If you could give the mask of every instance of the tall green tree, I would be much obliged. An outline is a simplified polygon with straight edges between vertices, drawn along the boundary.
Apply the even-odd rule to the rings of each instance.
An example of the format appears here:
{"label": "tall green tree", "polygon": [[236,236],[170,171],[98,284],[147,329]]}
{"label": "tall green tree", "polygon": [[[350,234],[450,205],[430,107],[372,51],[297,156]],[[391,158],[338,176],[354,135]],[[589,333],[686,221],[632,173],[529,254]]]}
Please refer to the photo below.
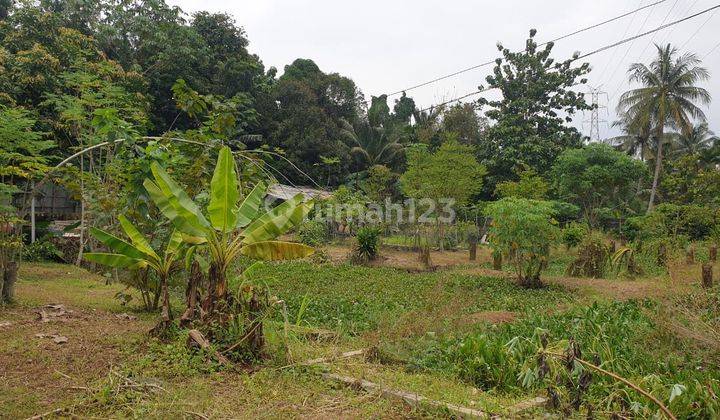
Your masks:
{"label": "tall green tree", "polygon": [[531,168],[541,175],[549,171],[556,158],[566,149],[580,147],[583,138],[576,128],[569,125],[575,112],[590,109],[582,94],[572,90],[576,85],[587,83],[584,77],[590,70],[589,64],[574,65],[577,55],[563,61],[557,61],[550,56],[555,44],[549,43],[540,49],[535,39],[536,31],[531,30],[524,49],[519,52],[513,52],[499,44],[498,48],[504,57],[497,59],[493,74],[486,78],[489,88],[498,88],[503,96],[498,100],[479,99],[479,104],[491,108],[484,114],[494,123],[486,131],[486,138],[479,150],[480,159],[489,169],[486,193],[490,196],[497,183],[513,178],[513,168],[524,166]]}
{"label": "tall green tree", "polygon": [[343,119],[342,123],[341,134],[350,148],[350,153],[355,157],[358,170],[365,171],[376,165],[381,165],[392,167],[394,163],[402,153],[404,149],[404,145],[400,143],[398,138],[388,136],[387,131],[383,126],[373,126],[367,121],[361,121],[354,127],[348,122]]}
{"label": "tall green tree", "polygon": [[477,105],[466,102],[465,104],[456,104],[447,109],[442,116],[442,126],[444,131],[455,133],[459,142],[466,145],[476,146],[480,144],[482,139],[483,133],[487,126],[487,122],[486,118],[480,116],[476,111]]}
{"label": "tall green tree", "polygon": [[20,253],[22,246],[20,231],[23,221],[18,217],[17,210],[13,205],[13,199],[16,194],[30,189],[33,181],[39,180],[47,170],[51,159],[51,150],[55,147],[55,143],[45,137],[45,133],[40,132],[36,129],[37,121],[30,112],[21,108],[10,108],[0,104],[0,304],[12,301],[14,297],[14,284],[16,279]]}
{"label": "tall green tree", "polygon": [[638,183],[647,173],[645,165],[624,153],[617,151],[605,144],[594,143],[580,149],[571,149],[564,152],[558,158],[552,169],[552,175],[554,188],[561,199],[579,206],[582,210],[586,221],[592,226],[597,225],[598,211],[602,209],[615,209],[619,207],[628,208],[637,192],[636,187]]}
{"label": "tall green tree", "polygon": [[679,133],[674,137],[672,147],[672,153],[675,155],[689,155],[698,154],[711,148],[720,142],[720,138],[711,131],[706,123],[701,123],[692,126],[690,130]]}
{"label": "tall green tree", "polygon": [[[335,73],[326,74],[310,59],[298,59],[285,67],[285,72],[272,87],[272,96],[277,103],[274,118],[277,124],[268,140],[269,145],[284,151],[287,158],[318,182],[323,179],[327,179],[331,185],[336,185],[343,181],[351,163],[349,148],[342,139],[341,130],[343,119],[353,125],[358,121],[362,104],[361,93],[352,80]],[[308,184],[309,180],[286,162],[281,160],[275,166],[280,170],[293,182],[300,184]],[[337,159],[338,163],[330,166],[326,165],[327,159]]]}
{"label": "tall green tree", "polygon": [[[692,130],[692,119],[704,121],[706,116],[697,104],[707,104],[711,101],[709,91],[695,85],[709,78],[709,72],[699,65],[701,61],[695,54],[687,53],[680,55],[677,49],[668,44],[663,47],[656,45],[657,57],[648,65],[640,63],[633,63],[629,68],[630,81],[640,83],[642,87],[625,92],[618,102],[618,113],[626,115],[627,120],[650,125],[655,133],[655,139],[664,139],[666,126],[674,127],[687,134]],[[655,202],[663,158],[663,142],[659,141],[656,148],[654,173],[648,206],[648,211],[652,210]]]}

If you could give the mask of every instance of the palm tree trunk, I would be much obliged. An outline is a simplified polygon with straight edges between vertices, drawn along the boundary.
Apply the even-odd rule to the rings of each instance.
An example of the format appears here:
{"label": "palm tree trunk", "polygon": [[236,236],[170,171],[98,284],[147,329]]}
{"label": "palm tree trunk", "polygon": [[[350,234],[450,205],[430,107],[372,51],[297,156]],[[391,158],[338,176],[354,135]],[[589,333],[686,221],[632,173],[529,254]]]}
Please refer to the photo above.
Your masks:
{"label": "palm tree trunk", "polygon": [[661,105],[659,113],[657,132],[657,150],[653,180],[647,211],[648,213],[652,211],[654,207],[654,203],[662,164],[662,153],[664,132],[665,114]]}

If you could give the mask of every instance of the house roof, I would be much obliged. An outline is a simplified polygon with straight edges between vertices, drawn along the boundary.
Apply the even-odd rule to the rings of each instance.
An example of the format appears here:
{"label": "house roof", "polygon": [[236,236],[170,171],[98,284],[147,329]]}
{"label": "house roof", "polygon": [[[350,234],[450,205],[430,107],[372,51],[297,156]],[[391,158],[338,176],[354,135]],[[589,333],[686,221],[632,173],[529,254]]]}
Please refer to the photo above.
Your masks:
{"label": "house roof", "polygon": [[267,195],[273,198],[283,200],[287,200],[298,194],[302,194],[309,198],[316,198],[325,199],[330,197],[332,193],[323,190],[299,186],[290,186],[282,184],[274,184],[268,188]]}

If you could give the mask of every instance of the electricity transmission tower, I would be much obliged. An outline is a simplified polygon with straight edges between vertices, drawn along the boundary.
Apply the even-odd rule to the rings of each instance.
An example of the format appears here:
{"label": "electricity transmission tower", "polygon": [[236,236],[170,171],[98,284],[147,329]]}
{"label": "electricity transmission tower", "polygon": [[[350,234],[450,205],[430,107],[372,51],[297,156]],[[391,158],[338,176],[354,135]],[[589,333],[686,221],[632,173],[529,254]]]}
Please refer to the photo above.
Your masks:
{"label": "electricity transmission tower", "polygon": [[607,124],[607,121],[599,119],[599,110],[603,108],[607,117],[607,106],[600,104],[600,98],[604,96],[605,101],[608,102],[608,96],[607,92],[602,91],[599,86],[595,88],[590,87],[588,94],[591,98],[591,103],[592,107],[590,119],[582,122],[589,123],[590,127],[589,137],[591,141],[600,141],[600,123]]}

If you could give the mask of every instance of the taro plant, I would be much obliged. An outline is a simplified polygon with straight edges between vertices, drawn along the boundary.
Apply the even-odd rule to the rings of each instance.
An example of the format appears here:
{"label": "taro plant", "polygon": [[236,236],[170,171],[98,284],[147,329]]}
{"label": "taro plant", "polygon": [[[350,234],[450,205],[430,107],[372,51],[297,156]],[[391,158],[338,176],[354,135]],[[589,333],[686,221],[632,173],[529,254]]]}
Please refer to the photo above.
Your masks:
{"label": "taro plant", "polygon": [[221,326],[226,325],[236,302],[228,287],[228,271],[233,262],[241,255],[260,260],[285,260],[305,257],[313,253],[313,248],[302,244],[274,240],[300,223],[311,209],[312,203],[304,201],[303,195],[299,194],[262,214],[261,209],[267,186],[259,182],[248,194],[241,198],[235,160],[230,149],[225,145],[220,151],[210,186],[210,196],[207,208],[207,217],[199,207],[158,163],[151,164],[153,179],[145,179],[144,185],[152,200],[183,236],[184,241],[205,247],[209,260],[207,293],[201,302],[203,323],[217,322]]}
{"label": "taro plant", "polygon": [[558,240],[560,236],[560,230],[553,219],[554,211],[551,202],[512,197],[508,197],[487,205],[486,213],[492,220],[489,230],[489,240],[494,251],[502,254],[513,267],[520,285],[524,287],[534,288],[541,287],[540,273],[547,265],[550,249]]}
{"label": "taro plant", "polygon": [[172,272],[176,267],[176,262],[182,257],[182,236],[178,230],[173,231],[161,256],[151,247],[146,237],[125,217],[121,215],[118,219],[123,230],[130,240],[128,242],[105,231],[93,227],[89,230],[95,238],[109,248],[113,252],[107,253],[87,253],[83,255],[85,260],[116,268],[135,270],[149,269],[156,273],[160,282],[162,301],[161,319],[154,332],[159,333],[167,329],[172,321],[172,316],[169,297],[168,283]]}

